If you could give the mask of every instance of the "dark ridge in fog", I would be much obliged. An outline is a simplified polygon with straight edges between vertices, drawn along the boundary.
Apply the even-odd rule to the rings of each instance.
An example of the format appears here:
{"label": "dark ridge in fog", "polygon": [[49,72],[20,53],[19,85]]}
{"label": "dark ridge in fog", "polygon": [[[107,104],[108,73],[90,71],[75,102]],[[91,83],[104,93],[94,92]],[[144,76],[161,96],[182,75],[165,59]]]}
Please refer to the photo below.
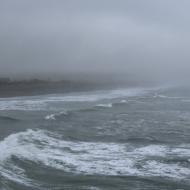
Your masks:
{"label": "dark ridge in fog", "polygon": [[91,76],[87,75],[85,80],[84,75],[82,76],[77,75],[77,78],[70,77],[66,77],[66,79],[63,79],[53,78],[53,80],[49,79],[36,78],[34,79],[13,79],[15,80],[8,78],[0,78],[0,97],[26,96],[57,93],[66,93],[71,92],[88,91],[95,90],[119,88],[128,87],[135,87],[145,85],[149,85],[152,83],[148,83],[136,81],[130,79],[126,82],[126,76],[124,81],[122,78],[118,79],[117,76],[113,77],[107,76]]}

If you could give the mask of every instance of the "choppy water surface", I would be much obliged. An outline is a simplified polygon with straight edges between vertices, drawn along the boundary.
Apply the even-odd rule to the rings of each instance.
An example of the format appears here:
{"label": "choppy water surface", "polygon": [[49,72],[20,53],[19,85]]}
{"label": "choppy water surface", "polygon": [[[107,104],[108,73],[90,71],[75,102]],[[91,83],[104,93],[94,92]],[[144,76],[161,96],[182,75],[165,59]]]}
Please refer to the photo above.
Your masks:
{"label": "choppy water surface", "polygon": [[175,190],[179,189],[190,190],[190,89],[184,88],[158,88],[156,89],[121,89],[106,91],[98,91],[83,93],[60,94],[26,97],[4,98],[0,98],[0,190],[43,190],[50,189],[63,190],[67,189],[80,190],[113,190],[118,189],[141,190]]}

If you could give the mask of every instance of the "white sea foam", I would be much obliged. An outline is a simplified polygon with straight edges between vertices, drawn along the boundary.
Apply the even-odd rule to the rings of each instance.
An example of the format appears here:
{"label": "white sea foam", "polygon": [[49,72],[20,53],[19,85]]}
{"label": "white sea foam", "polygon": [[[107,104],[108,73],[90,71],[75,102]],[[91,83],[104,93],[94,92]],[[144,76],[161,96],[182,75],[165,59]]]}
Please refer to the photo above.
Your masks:
{"label": "white sea foam", "polygon": [[121,103],[127,103],[127,100],[121,100],[120,104]]}
{"label": "white sea foam", "polygon": [[83,186],[82,189],[87,190],[102,190],[100,188],[92,186]]}
{"label": "white sea foam", "polygon": [[[10,171],[4,168],[4,165],[10,164],[12,156],[15,156],[21,159],[28,160],[46,165],[46,166],[78,174],[84,174],[92,175],[96,174],[101,175],[113,175],[136,176],[145,176],[149,177],[153,176],[168,177],[174,179],[188,179],[190,176],[190,168],[179,165],[179,163],[169,163],[162,161],[169,157],[177,157],[190,159],[190,145],[174,147],[170,147],[162,145],[151,145],[137,148],[131,146],[131,144],[108,143],[94,142],[74,142],[61,140],[60,137],[45,131],[40,130],[36,131],[28,130],[26,132],[22,132],[8,136],[4,141],[0,142],[0,175],[1,175],[15,181],[19,182],[26,179],[25,172],[21,169],[9,167]],[[138,164],[142,167],[137,167]]]}
{"label": "white sea foam", "polygon": [[186,97],[176,96],[169,96],[155,93],[153,97],[156,98],[170,99],[183,99]]}
{"label": "white sea foam", "polygon": [[[190,176],[190,169],[185,167],[181,167],[180,165],[176,164],[170,164],[162,163],[154,161],[147,161],[145,165],[144,169],[148,170],[150,174],[154,175],[152,176],[168,177],[172,178],[174,177],[178,179],[184,179],[184,178],[188,179]],[[165,174],[167,175],[162,175]]]}
{"label": "white sea foam", "polygon": [[107,103],[109,104],[97,104],[96,107],[100,107],[111,108],[112,107],[112,103]]}
{"label": "white sea foam", "polygon": [[51,114],[44,117],[46,118],[44,119],[49,120],[57,120],[55,118],[55,114]]}
{"label": "white sea foam", "polygon": [[12,99],[8,100],[2,100],[1,98],[0,103],[0,110],[26,110],[30,111],[35,110],[46,110],[47,108],[47,104],[45,101],[38,99],[40,100],[28,100],[30,99],[26,100],[25,99],[21,100],[15,100],[17,99],[13,100]]}
{"label": "white sea foam", "polygon": [[190,99],[182,99],[181,101],[183,102],[190,103]]}
{"label": "white sea foam", "polygon": [[0,110],[30,110],[28,111],[37,110],[46,110],[51,108],[49,107],[52,107],[54,103],[65,102],[93,102],[102,100],[107,99],[111,99],[123,97],[128,97],[140,95],[146,92],[146,90],[141,88],[134,88],[132,89],[122,89],[103,91],[97,91],[82,93],[75,93],[68,95],[61,94],[53,95],[34,96],[26,97],[5,98],[0,98]]}
{"label": "white sea foam", "polygon": [[44,117],[46,118],[43,119],[48,120],[56,120],[56,117],[63,115],[67,115],[67,112],[65,111],[61,111],[61,112],[50,114]]}

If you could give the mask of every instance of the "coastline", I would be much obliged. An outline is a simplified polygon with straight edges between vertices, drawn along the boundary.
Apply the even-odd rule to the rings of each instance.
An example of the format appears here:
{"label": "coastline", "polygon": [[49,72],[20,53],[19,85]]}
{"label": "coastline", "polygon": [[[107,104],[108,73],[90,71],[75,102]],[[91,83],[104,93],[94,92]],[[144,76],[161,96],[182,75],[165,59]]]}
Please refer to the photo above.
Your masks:
{"label": "coastline", "polygon": [[107,89],[111,89],[119,86],[115,84],[95,83],[80,82],[64,81],[46,81],[35,79],[33,80],[25,81],[21,81],[1,82],[0,80],[0,98],[4,98],[20,96],[30,96],[41,95],[59,93],[81,92],[85,91],[89,91]]}
{"label": "coastline", "polygon": [[37,83],[19,82],[12,82],[14,83],[0,85],[0,98],[12,97],[19,96],[31,96],[47,94],[54,93],[64,93],[76,91],[84,91],[88,89],[92,89],[92,87],[85,85],[74,84],[58,82],[43,82]]}

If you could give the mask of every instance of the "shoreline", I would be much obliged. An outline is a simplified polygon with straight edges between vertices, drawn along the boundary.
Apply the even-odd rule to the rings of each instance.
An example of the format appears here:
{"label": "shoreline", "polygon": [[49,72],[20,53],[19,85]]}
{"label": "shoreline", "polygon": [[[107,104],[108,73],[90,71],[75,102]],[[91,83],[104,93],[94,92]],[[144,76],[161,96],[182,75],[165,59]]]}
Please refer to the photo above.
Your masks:
{"label": "shoreline", "polygon": [[67,81],[56,81],[58,82],[48,81],[33,80],[31,81],[15,81],[7,83],[1,83],[0,81],[0,98],[18,97],[23,96],[33,96],[49,94],[63,93],[80,92],[97,90],[110,89],[117,88],[122,85],[110,84],[98,83],[73,82]]}

